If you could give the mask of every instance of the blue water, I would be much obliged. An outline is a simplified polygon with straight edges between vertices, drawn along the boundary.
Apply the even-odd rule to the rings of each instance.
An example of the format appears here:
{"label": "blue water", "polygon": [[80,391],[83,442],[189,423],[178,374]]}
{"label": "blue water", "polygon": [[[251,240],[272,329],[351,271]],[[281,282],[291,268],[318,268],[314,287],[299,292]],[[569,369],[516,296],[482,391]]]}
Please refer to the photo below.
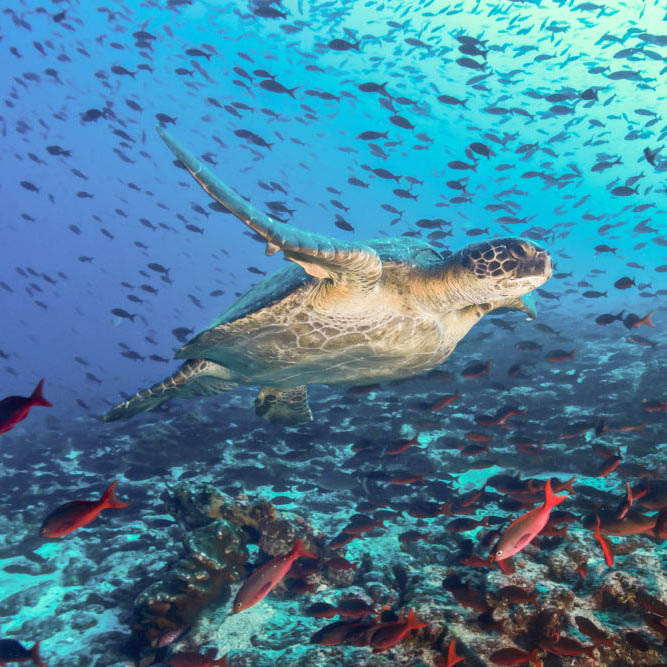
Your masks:
{"label": "blue water", "polygon": [[[659,2],[334,2],[191,2],[81,3],[14,4],[0,14],[3,71],[0,302],[3,314],[0,342],[0,395],[28,395],[42,376],[52,408],[39,407],[2,439],[2,585],[8,593],[0,606],[1,634],[29,645],[40,639],[47,665],[136,664],[123,647],[135,598],[181,550],[181,538],[147,519],[167,514],[160,493],[179,478],[257,499],[294,492],[296,511],[332,538],[369,492],[368,475],[400,467],[377,457],[350,462],[349,445],[366,437],[380,444],[421,434],[422,453],[405,455],[403,469],[427,473],[430,482],[387,500],[401,511],[409,498],[441,500],[429,484],[443,483],[464,493],[500,471],[578,479],[586,488],[614,493],[560,506],[580,514],[622,501],[626,481],[636,486],[644,473],[664,478],[667,291],[667,163],[667,10]],[[467,336],[444,365],[448,381],[420,379],[361,394],[334,387],[310,390],[315,423],[288,429],[267,425],[251,411],[257,388],[242,388],[216,398],[172,402],[168,410],[105,425],[100,417],[119,401],[175,371],[176,327],[199,332],[263,276],[285,266],[280,253],[269,258],[241,221],[208,208],[212,200],[174,160],[155,130],[158,113],[171,134],[257,207],[302,229],[350,241],[386,236],[415,236],[454,251],[485,238],[513,236],[531,239],[551,252],[555,275],[535,293],[539,317],[532,323],[515,313],[488,316]],[[453,625],[454,613],[472,618],[478,614],[457,605],[440,585],[462,536],[444,532],[443,541],[404,549],[393,533],[352,543],[350,561],[369,554],[384,564],[374,574],[390,589],[395,560],[434,585],[411,589],[400,602],[430,620],[431,638],[399,646],[385,664],[430,664],[453,637],[466,645],[467,664],[491,664],[488,635]],[[251,636],[277,634],[296,618],[311,598],[279,599],[269,613],[271,596],[254,608],[246,629],[234,615],[234,640],[225,644],[204,614],[180,649],[205,647],[239,651],[246,664],[300,664],[301,655],[268,645],[252,648]],[[49,510],[71,499],[97,498],[114,478],[133,509],[102,514],[97,523],[55,543],[25,545]],[[516,431],[493,430],[497,467],[472,471],[455,450],[466,432],[482,430],[473,419],[510,405],[526,410],[512,421],[522,436],[544,440],[544,458],[526,458],[506,443]],[[609,574],[591,532],[571,529],[590,558],[588,583],[562,580],[588,607]],[[635,576],[665,564],[661,540],[635,535],[614,541],[640,540],[641,555],[618,556],[615,568]],[[367,664],[369,649],[346,647],[342,656],[319,647],[310,664]],[[625,460],[609,477],[594,477],[603,460],[589,442],[622,449]],[[618,633],[640,629],[657,648],[661,643],[636,612],[626,623],[600,615]],[[493,589],[505,575],[458,568],[461,576]],[[490,375],[465,380],[460,372],[473,361],[492,361]],[[306,443],[314,450],[292,470],[280,456]],[[322,491],[332,467],[359,481]],[[667,580],[653,569],[645,587],[664,601]],[[270,481],[225,470],[245,464],[268,469]],[[459,392],[462,402],[436,412],[427,409],[437,398]],[[323,623],[308,618],[293,634],[305,642]],[[653,324],[631,328],[622,318],[651,313]],[[642,653],[624,644],[613,659],[639,660]],[[369,595],[372,576],[357,578],[353,593]],[[545,359],[554,350],[574,351],[574,358],[555,363]],[[516,627],[495,649],[514,641],[530,650]],[[293,92],[276,92],[259,85],[268,78]],[[122,555],[98,555],[106,538]],[[624,311],[621,319],[600,325],[595,318]],[[86,575],[70,574],[78,558],[86,560]],[[359,89],[367,83],[384,84],[386,94]],[[369,170],[383,168],[401,179],[382,179]],[[237,134],[241,129],[262,137],[255,144]],[[388,134],[373,141],[357,138],[368,131]],[[500,511],[491,499],[476,515]],[[388,530],[406,531],[417,521],[412,519]],[[562,439],[582,422],[579,439]],[[84,602],[96,589],[106,602]],[[212,611],[222,624],[230,606]],[[620,278],[631,278],[627,290],[614,286]],[[416,223],[440,218],[439,229]],[[434,643],[445,617],[449,630]],[[442,518],[425,520],[437,533]],[[565,555],[568,543],[548,547]],[[593,432],[603,418],[609,431]],[[643,431],[613,430],[644,424]],[[299,482],[320,489],[297,491]]]}

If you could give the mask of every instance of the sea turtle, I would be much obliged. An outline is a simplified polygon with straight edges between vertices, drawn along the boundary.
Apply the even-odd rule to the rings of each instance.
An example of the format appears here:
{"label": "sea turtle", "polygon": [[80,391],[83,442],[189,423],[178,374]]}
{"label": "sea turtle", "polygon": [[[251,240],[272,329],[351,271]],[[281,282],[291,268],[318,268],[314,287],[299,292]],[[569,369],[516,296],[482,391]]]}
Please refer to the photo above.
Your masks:
{"label": "sea turtle", "polygon": [[267,255],[281,251],[292,263],[255,285],[206,329],[177,351],[175,357],[187,360],[174,374],[114,407],[105,417],[106,421],[127,418],[176,397],[192,397],[219,394],[240,385],[261,385],[254,411],[274,423],[295,424],[312,419],[306,392],[307,384],[337,384],[360,385],[416,375],[440,365],[476,322],[491,310],[503,307],[536,314],[525,295],[548,280],[552,271],[550,254],[533,243],[517,238],[500,238],[470,245],[453,254],[442,255],[424,241],[407,237],[375,239],[363,242],[346,242],[300,230],[288,224],[274,221],[216,178],[195,156],[176,142],[163,128],[157,131],[178,159],[210,195],[265,240]]}

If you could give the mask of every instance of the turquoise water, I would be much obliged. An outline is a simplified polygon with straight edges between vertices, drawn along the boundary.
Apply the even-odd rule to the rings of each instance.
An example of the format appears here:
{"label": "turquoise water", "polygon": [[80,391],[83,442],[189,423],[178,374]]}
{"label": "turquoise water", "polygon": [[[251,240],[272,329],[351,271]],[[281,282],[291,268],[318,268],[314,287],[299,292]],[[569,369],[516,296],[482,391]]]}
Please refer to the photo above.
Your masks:
{"label": "turquoise water", "polygon": [[[164,2],[15,4],[1,12],[3,67],[2,143],[1,396],[29,395],[41,377],[52,408],[37,407],[1,439],[0,635],[29,647],[38,640],[47,665],[165,664],[177,652],[213,650],[234,665],[437,664],[452,639],[468,665],[493,664],[491,655],[502,647],[538,648],[544,664],[582,664],[541,647],[551,631],[591,644],[573,618],[583,614],[620,639],[595,651],[596,664],[660,664],[663,635],[652,628],[637,590],[666,602],[661,531],[611,537],[616,561],[610,568],[589,526],[596,512],[613,519],[630,483],[638,496],[646,485],[658,496],[665,473],[665,328],[667,284],[667,119],[667,10],[657,2],[424,2]],[[176,371],[173,354],[260,280],[286,266],[280,251],[271,257],[243,222],[210,206],[213,201],[182,168],[154,129],[158,124],[257,209],[299,229],[356,244],[382,236],[427,242],[444,256],[486,239],[521,236],[550,252],[554,275],[533,292],[538,316],[495,312],[480,321],[438,370],[361,389],[317,384],[308,389],[313,421],[296,426],[271,425],[253,412],[258,386],[242,386],[219,396],[173,401],[128,421],[102,422],[111,407]],[[574,480],[575,494],[558,508],[576,515],[566,537],[539,538],[515,558],[516,573],[460,564],[462,553],[487,557],[498,531],[530,508],[512,503],[498,475]],[[334,554],[327,546],[355,513],[375,516],[379,507],[399,514],[340,552],[358,569],[310,574],[311,593],[277,589],[248,611],[229,615],[238,586],[258,563],[288,552],[297,534],[325,561]],[[352,596],[374,603],[386,617],[414,608],[427,627],[375,656],[367,646],[309,644],[312,634],[333,621],[305,616],[309,604]],[[148,586],[167,586],[179,562],[203,554],[218,561],[197,611],[166,611],[169,621],[139,623]],[[115,478],[128,509],[104,511],[95,522],[53,542],[38,537],[46,514],[69,500],[97,499]],[[471,517],[498,519],[465,534],[447,531],[448,515],[419,519],[409,514],[415,502],[449,503],[489,481]],[[506,625],[500,635],[441,585],[452,574],[471,584]],[[280,514],[260,522],[208,511],[211,488],[230,502],[274,501]],[[531,588],[538,583],[539,606],[496,601],[497,590],[510,584]],[[238,563],[224,563],[212,534],[227,520]],[[507,408],[520,411],[501,425],[475,420]],[[639,497],[631,509],[658,520],[662,499],[649,508]],[[419,443],[393,457],[384,450],[416,435]],[[397,537],[410,529],[430,534],[430,541],[404,542]],[[619,449],[624,460],[607,476],[598,476]],[[469,364],[490,362],[486,373],[465,378]],[[390,479],[423,474],[424,481],[396,486]],[[432,404],[456,392],[461,398],[436,411]],[[465,457],[460,449],[473,443],[489,450]],[[184,510],[185,492],[195,494],[197,510]],[[171,642],[158,639],[178,626],[183,632]],[[559,618],[546,630],[543,616],[557,610]],[[575,573],[586,560],[588,576]]]}

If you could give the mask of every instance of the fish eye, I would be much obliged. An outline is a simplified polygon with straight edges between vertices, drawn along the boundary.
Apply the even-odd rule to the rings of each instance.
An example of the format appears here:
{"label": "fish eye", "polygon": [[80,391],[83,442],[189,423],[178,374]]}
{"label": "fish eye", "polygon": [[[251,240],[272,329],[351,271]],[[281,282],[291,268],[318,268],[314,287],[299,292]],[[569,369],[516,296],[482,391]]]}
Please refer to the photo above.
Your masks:
{"label": "fish eye", "polygon": [[503,550],[497,550],[495,554],[496,558],[498,558],[503,555]]}

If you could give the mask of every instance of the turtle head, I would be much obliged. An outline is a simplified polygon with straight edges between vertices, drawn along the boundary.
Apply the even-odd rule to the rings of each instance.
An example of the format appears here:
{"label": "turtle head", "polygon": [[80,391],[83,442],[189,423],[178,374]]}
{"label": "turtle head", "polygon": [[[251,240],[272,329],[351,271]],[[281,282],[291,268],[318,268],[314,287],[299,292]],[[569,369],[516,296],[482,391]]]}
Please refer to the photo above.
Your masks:
{"label": "turtle head", "polygon": [[535,244],[526,240],[517,238],[500,238],[469,245],[454,255],[455,273],[459,291],[468,303],[497,303],[520,297],[540,286],[550,278],[552,273],[552,265],[549,253]]}

